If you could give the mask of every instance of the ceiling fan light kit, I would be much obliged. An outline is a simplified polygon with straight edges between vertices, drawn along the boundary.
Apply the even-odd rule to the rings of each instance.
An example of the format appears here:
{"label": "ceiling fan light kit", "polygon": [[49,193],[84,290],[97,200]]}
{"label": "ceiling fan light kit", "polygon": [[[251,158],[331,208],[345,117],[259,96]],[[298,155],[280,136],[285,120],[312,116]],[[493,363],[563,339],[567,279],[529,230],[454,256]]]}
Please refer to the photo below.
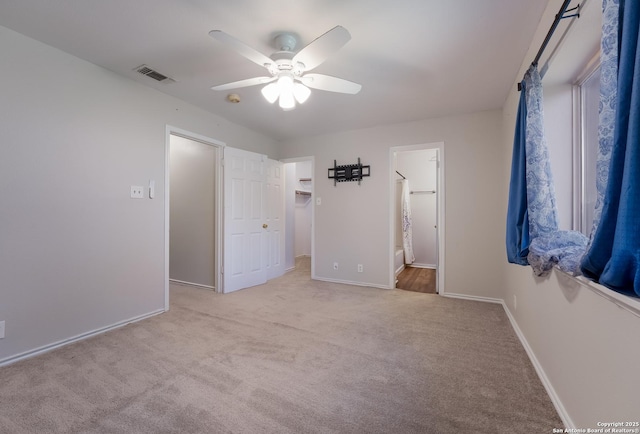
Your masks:
{"label": "ceiling fan light kit", "polygon": [[311,93],[311,88],[315,89],[340,93],[355,94],[360,91],[362,85],[342,79],[322,74],[308,74],[306,73],[324,62],[329,55],[338,50],[348,42],[351,37],[348,31],[340,26],[336,26],[313,41],[297,53],[292,52],[298,42],[293,34],[281,33],[274,38],[275,47],[279,50],[268,57],[231,36],[219,30],[213,30],[208,34],[213,38],[225,44],[236,51],[244,57],[266,68],[272,77],[257,77],[211,87],[214,90],[225,90],[264,84],[261,92],[266,100],[273,105],[277,99],[281,108],[286,111],[294,109],[297,103],[302,104],[308,99]]}
{"label": "ceiling fan light kit", "polygon": [[277,82],[273,82],[263,87],[261,91],[266,100],[272,104],[279,99],[279,106],[284,110],[290,110],[295,108],[295,101],[302,105],[309,97],[312,91],[309,88],[300,83],[296,82],[291,74],[282,73],[278,78]]}

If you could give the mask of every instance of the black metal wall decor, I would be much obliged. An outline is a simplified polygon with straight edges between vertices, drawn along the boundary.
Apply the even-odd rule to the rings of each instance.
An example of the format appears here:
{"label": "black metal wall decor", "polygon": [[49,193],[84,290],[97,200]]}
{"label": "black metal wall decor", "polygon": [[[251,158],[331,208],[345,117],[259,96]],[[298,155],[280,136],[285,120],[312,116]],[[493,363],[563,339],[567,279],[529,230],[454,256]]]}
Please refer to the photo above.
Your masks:
{"label": "black metal wall decor", "polygon": [[336,160],[334,160],[334,167],[328,169],[328,178],[334,180],[334,187],[339,182],[357,181],[359,186],[363,177],[370,176],[370,165],[362,165],[359,157],[357,164],[343,165],[337,165]]}

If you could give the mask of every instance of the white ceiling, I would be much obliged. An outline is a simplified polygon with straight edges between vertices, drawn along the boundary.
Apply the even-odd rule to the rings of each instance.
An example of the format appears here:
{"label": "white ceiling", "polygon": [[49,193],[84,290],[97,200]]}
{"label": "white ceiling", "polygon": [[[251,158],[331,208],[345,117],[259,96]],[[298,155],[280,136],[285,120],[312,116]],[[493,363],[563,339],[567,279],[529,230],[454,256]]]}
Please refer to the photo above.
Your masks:
{"label": "white ceiling", "polygon": [[[548,0],[178,0],[3,0],[0,4],[0,25],[4,26],[200,107],[227,119],[278,140],[499,108],[505,101]],[[299,35],[299,49],[336,25],[341,25],[351,32],[352,40],[313,71],[361,83],[364,88],[356,96],[314,90],[306,104],[286,113],[265,101],[258,86],[235,90],[243,99],[238,105],[225,101],[228,93],[209,90],[212,85],[264,75],[266,71],[208,36],[210,30],[219,28],[267,55],[275,51],[270,39],[275,32],[288,31]],[[142,63],[177,81],[170,84],[159,83],[134,71]]]}

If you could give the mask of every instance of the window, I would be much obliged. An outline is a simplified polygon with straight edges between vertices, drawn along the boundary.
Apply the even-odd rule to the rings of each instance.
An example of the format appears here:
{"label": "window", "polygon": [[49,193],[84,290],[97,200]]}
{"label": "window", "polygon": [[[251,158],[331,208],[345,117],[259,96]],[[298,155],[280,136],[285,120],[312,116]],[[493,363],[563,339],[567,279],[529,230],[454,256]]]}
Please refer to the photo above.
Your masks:
{"label": "window", "polygon": [[575,192],[577,199],[574,203],[574,219],[575,229],[589,237],[592,228],[594,212],[597,198],[596,181],[596,165],[599,141],[598,134],[600,93],[600,67],[599,63],[585,70],[576,86],[576,109],[579,128],[577,138],[575,142],[578,168],[574,171],[577,175]]}
{"label": "window", "polygon": [[[596,59],[583,72],[574,87],[574,111],[576,123],[574,146],[574,192],[575,196],[574,205],[574,228],[589,236],[592,228],[594,211],[597,198],[596,179],[596,164],[598,155],[599,137],[600,71],[600,63]],[[635,315],[640,316],[640,301],[631,297],[616,292],[582,277],[578,277],[579,281],[602,296]]]}

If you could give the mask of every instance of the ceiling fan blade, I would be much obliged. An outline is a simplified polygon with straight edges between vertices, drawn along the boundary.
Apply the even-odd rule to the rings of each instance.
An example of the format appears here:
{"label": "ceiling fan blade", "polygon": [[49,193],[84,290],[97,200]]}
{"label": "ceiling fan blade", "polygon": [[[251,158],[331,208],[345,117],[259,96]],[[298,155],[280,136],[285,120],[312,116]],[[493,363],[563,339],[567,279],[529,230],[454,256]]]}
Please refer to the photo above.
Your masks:
{"label": "ceiling fan blade", "polygon": [[356,94],[361,90],[362,86],[356,83],[339,78],[322,74],[315,74],[306,74],[299,79],[302,83],[311,88],[320,90],[350,94]]}
{"label": "ceiling fan blade", "polygon": [[301,50],[293,57],[292,61],[294,65],[298,62],[304,64],[304,71],[312,70],[323,62],[332,54],[337,51],[347,43],[351,39],[351,35],[346,29],[341,26],[336,26],[313,41]]}
{"label": "ceiling fan blade", "polygon": [[251,86],[257,85],[264,84],[268,83],[277,79],[277,77],[256,77],[252,78],[233,82],[211,87],[212,90],[220,91]]}
{"label": "ceiling fan blade", "polygon": [[208,33],[212,38],[224,44],[233,49],[241,55],[255,63],[261,66],[267,67],[273,63],[273,60],[258,51],[226,33],[220,30],[213,30]]}

